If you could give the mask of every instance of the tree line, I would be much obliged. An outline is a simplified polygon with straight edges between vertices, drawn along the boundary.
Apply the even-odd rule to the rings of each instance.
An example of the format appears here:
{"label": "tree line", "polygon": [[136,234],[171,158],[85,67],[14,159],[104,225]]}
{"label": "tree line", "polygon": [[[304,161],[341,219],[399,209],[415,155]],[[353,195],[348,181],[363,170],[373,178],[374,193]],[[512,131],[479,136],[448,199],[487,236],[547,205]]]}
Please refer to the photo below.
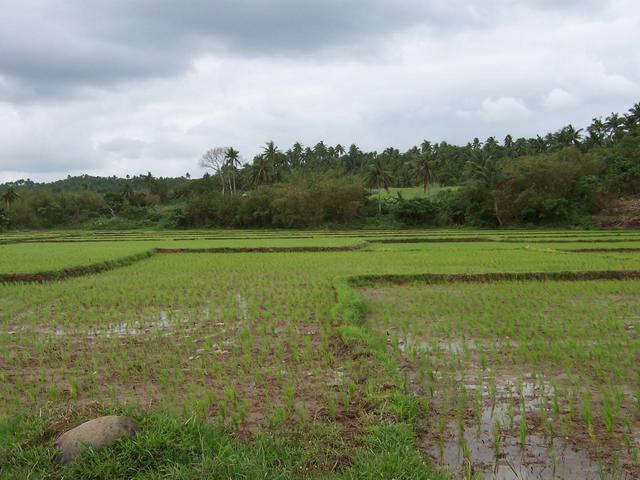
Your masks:
{"label": "tree line", "polygon": [[[214,147],[205,152],[198,164],[208,171],[202,178],[194,179],[188,174],[177,178],[157,178],[150,173],[129,178],[78,176],[44,185],[24,180],[0,185],[0,228],[44,228],[70,225],[97,228],[127,228],[139,226],[186,227],[230,226],[239,227],[301,227],[322,225],[396,222],[401,224],[494,226],[534,224],[581,224],[616,198],[640,193],[640,103],[636,103],[628,112],[595,119],[584,129],[567,126],[544,136],[514,138],[508,134],[501,142],[492,136],[483,141],[476,138],[462,146],[426,140],[403,152],[393,147],[380,151],[362,151],[355,143],[348,147],[327,145],[322,141],[311,147],[296,143],[286,150],[279,149],[271,140],[250,162],[243,162],[240,152],[232,147]],[[390,188],[420,186],[425,194],[417,198],[391,197],[383,193]],[[438,185],[455,187],[431,196],[429,190],[436,181]]]}

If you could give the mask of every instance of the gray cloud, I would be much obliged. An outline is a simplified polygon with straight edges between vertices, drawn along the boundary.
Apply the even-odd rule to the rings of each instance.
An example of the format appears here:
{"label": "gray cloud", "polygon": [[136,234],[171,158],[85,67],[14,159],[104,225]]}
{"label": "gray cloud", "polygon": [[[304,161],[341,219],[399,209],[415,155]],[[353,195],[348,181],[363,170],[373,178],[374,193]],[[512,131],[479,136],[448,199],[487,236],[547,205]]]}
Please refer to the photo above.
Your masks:
{"label": "gray cloud", "polygon": [[[489,28],[497,22],[511,20],[509,12],[518,13],[518,3],[511,0],[491,0],[477,4],[462,0],[444,2],[412,0],[371,0],[304,2],[297,0],[193,0],[189,2],[177,2],[173,0],[78,0],[74,1],[2,0],[0,4],[3,15],[0,19],[0,73],[5,79],[0,95],[13,101],[82,93],[81,87],[103,87],[112,83],[180,74],[190,68],[195,58],[209,52],[248,56],[364,55],[375,53],[376,47],[393,35],[421,25],[440,35]],[[557,2],[538,0],[528,4],[549,9],[582,11],[586,6],[594,16],[602,11],[602,2]]]}
{"label": "gray cloud", "polygon": [[365,148],[408,147],[426,137],[462,143],[475,136],[533,135],[571,123],[581,125],[597,115],[625,109],[640,98],[640,57],[636,52],[640,28],[640,5],[634,0],[595,1],[509,0],[466,1],[370,0],[303,2],[296,0],[230,0],[177,2],[168,0],[0,1],[0,180],[27,173],[42,178],[83,172],[180,174],[194,170],[195,160],[204,149],[214,144],[234,144],[249,159],[268,138],[284,146],[298,140],[311,144],[323,139],[331,143],[357,143]]}
{"label": "gray cloud", "polygon": [[198,56],[209,52],[230,53],[243,56],[286,55],[309,55],[340,47],[354,48],[360,42],[381,37],[419,22],[421,8],[419,2],[400,0],[391,7],[389,3],[357,1],[350,4],[336,0],[312,3],[294,0],[262,1],[233,0],[178,2],[166,0],[108,1],[90,1],[73,2],[5,1],[1,11],[9,13],[0,19],[0,72],[6,80],[0,95],[13,100],[20,100],[80,93],[79,87],[103,87],[112,83],[174,75],[187,71]]}

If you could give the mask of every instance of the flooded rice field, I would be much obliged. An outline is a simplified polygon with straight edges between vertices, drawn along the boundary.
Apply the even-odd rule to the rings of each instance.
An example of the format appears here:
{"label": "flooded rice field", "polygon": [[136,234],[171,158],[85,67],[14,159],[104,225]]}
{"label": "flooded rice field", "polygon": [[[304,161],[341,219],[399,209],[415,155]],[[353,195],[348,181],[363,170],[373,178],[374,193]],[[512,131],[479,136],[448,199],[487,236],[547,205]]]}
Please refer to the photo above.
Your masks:
{"label": "flooded rice field", "polygon": [[540,479],[640,479],[640,390],[637,377],[638,341],[636,333],[640,307],[628,287],[617,284],[588,284],[590,292],[573,294],[573,285],[534,282],[506,283],[500,285],[428,285],[376,287],[362,290],[370,305],[369,320],[387,339],[387,348],[401,358],[407,384],[421,402],[425,411],[421,426],[421,449],[441,468],[457,478],[483,478],[501,480]]}
{"label": "flooded rice field", "polygon": [[467,383],[464,387],[477,404],[467,409],[462,419],[453,418],[435,423],[437,428],[427,427],[422,438],[422,446],[436,464],[455,475],[470,476],[475,474],[487,479],[501,480],[564,479],[633,479],[632,474],[624,471],[621,458],[598,459],[598,444],[590,445],[563,435],[563,431],[553,432],[553,412],[545,419],[541,418],[540,411],[553,410],[553,387],[550,383],[530,378],[518,384],[515,379],[505,376],[496,385],[496,391],[483,390],[481,385]]}

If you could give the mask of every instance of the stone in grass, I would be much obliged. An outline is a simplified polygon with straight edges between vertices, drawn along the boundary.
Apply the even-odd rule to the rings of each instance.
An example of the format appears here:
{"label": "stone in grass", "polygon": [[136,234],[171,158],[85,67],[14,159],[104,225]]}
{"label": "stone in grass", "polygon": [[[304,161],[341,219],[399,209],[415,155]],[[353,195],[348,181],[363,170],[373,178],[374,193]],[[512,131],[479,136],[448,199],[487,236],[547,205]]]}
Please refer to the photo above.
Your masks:
{"label": "stone in grass", "polygon": [[65,464],[72,462],[81,452],[85,447],[89,446],[98,449],[112,444],[119,439],[133,436],[139,429],[138,424],[130,417],[113,415],[100,417],[86,422],[62,434],[56,441],[59,452],[60,461]]}

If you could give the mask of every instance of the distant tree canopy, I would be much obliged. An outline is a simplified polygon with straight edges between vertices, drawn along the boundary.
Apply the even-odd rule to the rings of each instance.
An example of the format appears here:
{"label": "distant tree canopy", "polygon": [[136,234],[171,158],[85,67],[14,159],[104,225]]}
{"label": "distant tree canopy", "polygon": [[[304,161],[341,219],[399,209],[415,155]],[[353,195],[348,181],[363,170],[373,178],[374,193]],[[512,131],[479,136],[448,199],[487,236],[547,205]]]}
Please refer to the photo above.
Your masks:
{"label": "distant tree canopy", "polygon": [[[605,118],[596,118],[584,129],[569,125],[544,136],[519,139],[507,134],[502,142],[491,136],[484,141],[477,138],[463,146],[426,140],[404,152],[395,148],[366,152],[356,146],[328,145],[321,141],[312,147],[297,143],[283,151],[270,140],[250,162],[243,162],[240,152],[232,146],[211,148],[202,155],[200,165],[207,170],[202,178],[194,179],[188,174],[177,178],[158,178],[149,173],[128,178],[79,176],[48,183],[36,183],[27,179],[0,185],[0,228],[43,228],[84,225],[90,228],[178,227],[219,226],[307,227],[330,223],[355,223],[384,218],[404,224],[439,225],[464,224],[482,226],[579,223],[620,197],[640,194],[640,102],[624,114],[613,113]],[[391,187],[420,187],[425,194],[423,198],[410,199],[381,193]],[[442,186],[456,186],[454,190],[428,195],[430,186],[436,182]],[[370,200],[367,188],[376,189],[376,195]]]}

